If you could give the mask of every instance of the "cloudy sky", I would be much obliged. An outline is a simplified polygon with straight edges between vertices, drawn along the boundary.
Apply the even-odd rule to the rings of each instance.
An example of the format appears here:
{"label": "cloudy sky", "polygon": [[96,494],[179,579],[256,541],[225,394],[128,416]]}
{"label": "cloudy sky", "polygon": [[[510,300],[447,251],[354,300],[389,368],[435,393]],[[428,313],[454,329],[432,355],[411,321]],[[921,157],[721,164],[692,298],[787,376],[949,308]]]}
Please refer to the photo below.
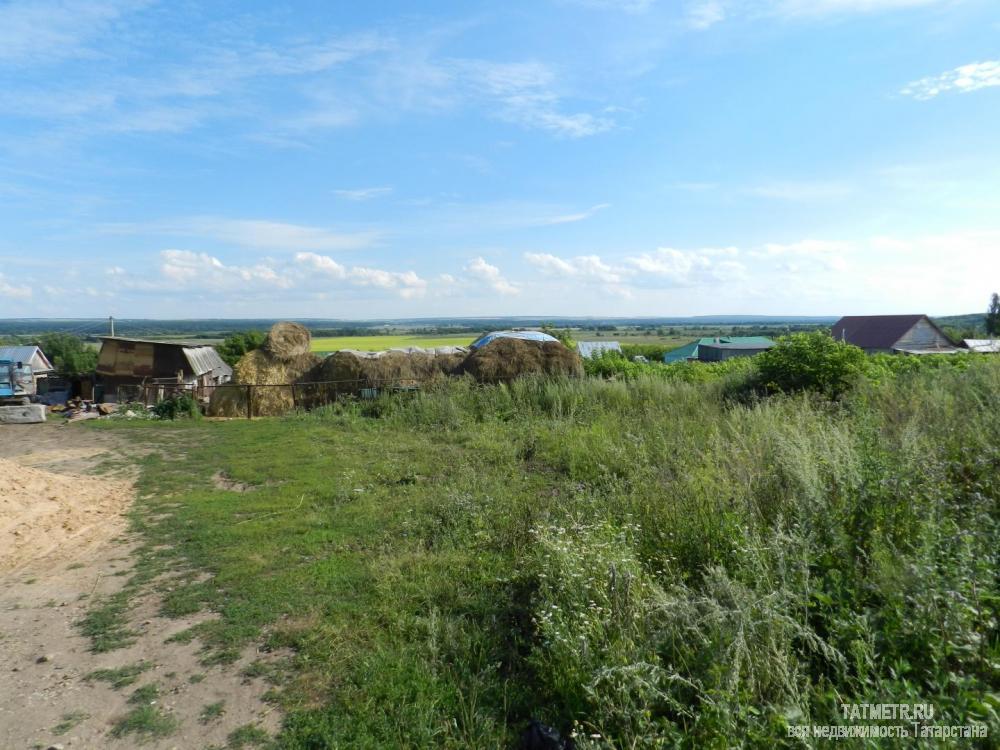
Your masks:
{"label": "cloudy sky", "polygon": [[337,3],[161,0],[0,0],[0,316],[239,317],[409,317],[451,315],[605,315],[956,313],[978,311],[1000,285],[1000,8],[996,0],[518,0]]}

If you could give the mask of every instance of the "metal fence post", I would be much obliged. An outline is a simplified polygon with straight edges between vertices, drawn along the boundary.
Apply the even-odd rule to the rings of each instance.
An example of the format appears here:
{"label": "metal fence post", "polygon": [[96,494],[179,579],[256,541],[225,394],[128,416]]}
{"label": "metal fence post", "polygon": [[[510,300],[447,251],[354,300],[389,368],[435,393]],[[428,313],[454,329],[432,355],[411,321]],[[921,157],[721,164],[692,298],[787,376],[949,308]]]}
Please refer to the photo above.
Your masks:
{"label": "metal fence post", "polygon": [[253,415],[252,408],[252,386],[247,384],[247,418],[251,420]]}

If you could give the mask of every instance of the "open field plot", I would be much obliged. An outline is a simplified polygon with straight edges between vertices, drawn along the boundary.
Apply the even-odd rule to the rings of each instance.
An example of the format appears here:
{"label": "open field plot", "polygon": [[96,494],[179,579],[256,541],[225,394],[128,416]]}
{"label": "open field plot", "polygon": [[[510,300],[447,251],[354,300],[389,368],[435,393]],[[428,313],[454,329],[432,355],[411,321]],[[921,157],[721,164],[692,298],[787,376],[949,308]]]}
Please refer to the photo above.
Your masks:
{"label": "open field plot", "polygon": [[[733,382],[520,382],[510,387],[474,388],[462,383],[415,397],[343,404],[307,416],[255,421],[121,424],[97,427],[121,431],[135,446],[169,437],[174,451],[143,457],[135,522],[147,540],[143,559],[168,560],[192,572],[164,598],[163,611],[177,617],[208,610],[219,614],[176,637],[197,639],[206,663],[226,663],[251,644],[287,656],[248,668],[274,684],[271,699],[286,712],[278,747],[510,747],[532,717],[577,735],[577,747],[785,746],[789,723],[844,724],[840,703],[931,703],[937,724],[987,726],[993,737],[998,723],[998,529],[1000,525],[1000,367],[985,361],[965,370],[915,372],[859,388],[835,405],[809,397],[776,397],[744,405],[726,400]],[[115,612],[99,610],[104,628],[115,628]],[[954,747],[953,738],[925,746]]]}
{"label": "open field plot", "polygon": [[394,348],[404,348],[409,347],[432,348],[442,346],[467,346],[475,340],[476,336],[470,334],[456,335],[437,335],[425,336],[408,334],[404,335],[345,336],[337,337],[318,337],[312,339],[312,352],[327,353],[345,349],[351,349],[363,351],[379,351]]}

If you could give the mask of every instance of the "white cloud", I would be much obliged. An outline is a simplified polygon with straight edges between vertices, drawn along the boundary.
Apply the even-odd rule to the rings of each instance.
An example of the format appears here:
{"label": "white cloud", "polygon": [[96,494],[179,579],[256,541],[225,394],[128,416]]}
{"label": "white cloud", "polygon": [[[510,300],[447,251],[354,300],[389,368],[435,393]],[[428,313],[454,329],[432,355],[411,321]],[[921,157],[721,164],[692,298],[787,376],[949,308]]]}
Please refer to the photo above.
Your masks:
{"label": "white cloud", "polygon": [[161,262],[160,271],[167,279],[181,287],[214,290],[236,290],[249,286],[271,288],[286,289],[292,286],[292,281],[267,265],[261,264],[250,266],[227,266],[217,258],[208,254],[176,249],[168,249],[160,253]]}
{"label": "white cloud", "polygon": [[921,100],[929,100],[943,93],[954,91],[965,93],[989,87],[1000,86],[1000,60],[991,60],[963,65],[939,75],[927,77],[911,82],[901,90],[901,94]]}
{"label": "white cloud", "polygon": [[745,192],[754,196],[798,202],[825,201],[841,199],[850,195],[854,191],[850,185],[842,182],[826,181],[773,181],[747,188]]}
{"label": "white cloud", "polygon": [[537,221],[538,224],[545,225],[554,225],[578,222],[589,218],[598,212],[610,206],[607,202],[593,206],[583,211],[566,214],[561,214],[542,218]]}
{"label": "white cloud", "polygon": [[767,243],[761,248],[750,252],[753,258],[776,261],[780,270],[792,273],[798,273],[818,267],[826,271],[836,272],[845,271],[848,267],[847,257],[853,249],[849,243],[832,241],[823,241],[809,239],[787,244]]}
{"label": "white cloud", "polygon": [[520,289],[502,275],[499,268],[490,264],[483,257],[477,257],[465,266],[464,270],[467,275],[486,284],[496,292],[502,295],[515,295],[520,293]]}
{"label": "white cloud", "polygon": [[0,6],[0,62],[15,63],[46,62],[96,53],[89,46],[93,39],[110,28],[121,16],[146,4],[136,0],[14,0]]}
{"label": "white cloud", "polygon": [[377,241],[379,234],[373,231],[350,233],[335,232],[327,228],[258,219],[232,219],[221,217],[192,217],[137,224],[109,224],[102,227],[103,231],[110,234],[137,234],[160,233],[179,236],[208,238],[227,244],[256,249],[293,251],[297,250],[328,251],[351,250],[369,247]]}
{"label": "white cloud", "polygon": [[346,267],[329,257],[309,252],[300,252],[295,255],[296,263],[329,278],[347,281],[356,286],[377,288],[395,291],[404,298],[411,298],[421,296],[427,291],[428,283],[414,271],[396,272],[360,266]]}
{"label": "white cloud", "polygon": [[745,277],[747,269],[737,258],[740,254],[738,249],[734,247],[708,248],[686,251],[673,248],[659,248],[654,251],[627,258],[626,262],[641,272],[666,281],[673,285],[684,286],[737,280]]}
{"label": "white cloud", "polygon": [[687,20],[690,27],[699,30],[704,30],[724,20],[726,16],[725,6],[721,0],[699,0],[689,6],[687,12]]}
{"label": "white cloud", "polygon": [[0,272],[0,297],[6,297],[16,299],[26,299],[32,297],[32,291],[31,287],[26,285],[22,286],[17,286],[7,281],[4,275]]}
{"label": "white cloud", "polygon": [[371,188],[347,189],[338,189],[334,191],[337,196],[353,201],[364,201],[388,195],[393,192],[391,187],[369,187]]}
{"label": "white cloud", "polygon": [[629,269],[617,268],[606,263],[597,255],[585,255],[564,259],[548,253],[527,253],[523,256],[529,264],[547,275],[606,284],[620,284],[629,273]]}

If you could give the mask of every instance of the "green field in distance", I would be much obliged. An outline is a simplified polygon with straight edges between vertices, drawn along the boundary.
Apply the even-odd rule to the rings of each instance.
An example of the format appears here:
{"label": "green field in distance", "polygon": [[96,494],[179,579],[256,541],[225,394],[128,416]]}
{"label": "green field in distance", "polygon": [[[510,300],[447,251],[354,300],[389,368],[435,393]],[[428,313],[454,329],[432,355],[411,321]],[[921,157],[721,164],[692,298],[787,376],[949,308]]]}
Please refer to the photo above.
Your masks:
{"label": "green field in distance", "polygon": [[351,349],[365,351],[378,351],[396,348],[414,347],[429,348],[444,346],[468,346],[476,337],[467,333],[460,335],[441,335],[437,336],[403,335],[350,336],[338,337],[323,337],[313,338],[311,346],[313,352],[324,353],[332,352],[344,349]]}

